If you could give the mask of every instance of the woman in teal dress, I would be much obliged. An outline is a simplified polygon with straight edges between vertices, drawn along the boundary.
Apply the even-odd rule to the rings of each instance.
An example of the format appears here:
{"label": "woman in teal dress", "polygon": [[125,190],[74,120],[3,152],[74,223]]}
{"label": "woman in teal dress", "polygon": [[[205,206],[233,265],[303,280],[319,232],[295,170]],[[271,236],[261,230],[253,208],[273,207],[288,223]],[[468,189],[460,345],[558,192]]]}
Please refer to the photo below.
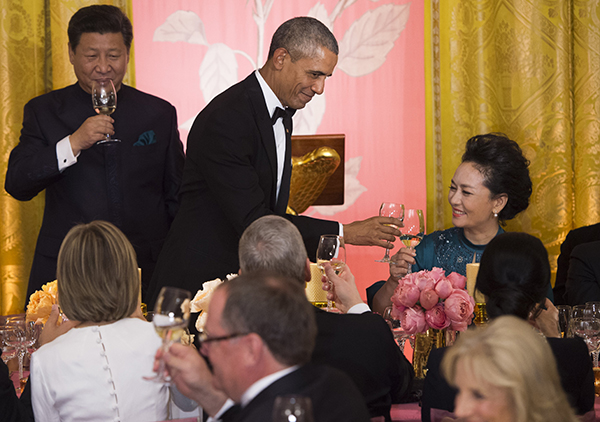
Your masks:
{"label": "woman in teal dress", "polygon": [[398,284],[398,280],[407,274],[410,265],[413,272],[436,267],[442,267],[447,273],[456,272],[466,276],[466,263],[478,262],[485,247],[496,235],[504,232],[501,226],[528,207],[532,189],[528,166],[529,162],[524,156],[518,144],[502,134],[491,133],[473,137],[467,141],[462,160],[452,179],[448,196],[448,200],[452,208],[452,222],[454,227],[426,235],[416,248],[402,248],[392,258],[394,263],[390,265],[390,277],[385,281],[379,281],[367,289],[367,295],[370,306],[376,312],[382,313],[386,307],[391,305],[390,298]]}

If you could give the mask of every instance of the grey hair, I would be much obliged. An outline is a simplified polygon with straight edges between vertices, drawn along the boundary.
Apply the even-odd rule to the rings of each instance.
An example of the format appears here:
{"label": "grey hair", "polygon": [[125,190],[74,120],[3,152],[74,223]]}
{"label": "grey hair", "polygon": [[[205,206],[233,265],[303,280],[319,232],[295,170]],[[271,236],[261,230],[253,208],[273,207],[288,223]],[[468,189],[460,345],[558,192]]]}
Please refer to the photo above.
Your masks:
{"label": "grey hair", "polygon": [[340,54],[337,41],[332,33],[323,23],[316,19],[311,17],[296,17],[285,22],[277,29],[272,38],[268,55],[268,59],[273,57],[275,50],[282,47],[286,49],[290,55],[293,61],[307,57],[314,57],[319,47],[323,47],[329,50],[336,55]]}
{"label": "grey hair", "polygon": [[238,252],[240,268],[243,273],[252,272],[268,272],[295,280],[304,285],[307,254],[303,240],[297,228],[290,222],[283,217],[272,215],[268,215],[255,220],[244,232],[239,242]]}

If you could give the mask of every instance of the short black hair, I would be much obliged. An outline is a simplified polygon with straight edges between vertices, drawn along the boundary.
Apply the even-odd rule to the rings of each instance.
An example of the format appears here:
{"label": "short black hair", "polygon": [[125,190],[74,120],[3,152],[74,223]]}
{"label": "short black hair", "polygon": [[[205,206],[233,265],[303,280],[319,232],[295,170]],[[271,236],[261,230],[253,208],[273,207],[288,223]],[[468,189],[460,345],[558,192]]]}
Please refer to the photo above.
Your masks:
{"label": "short black hair", "polygon": [[325,47],[333,53],[339,55],[339,49],[337,41],[329,29],[320,21],[311,17],[296,17],[285,22],[277,29],[272,38],[267,59],[273,57],[275,50],[282,47],[286,49],[290,55],[293,61],[306,57],[313,57],[318,47]]}
{"label": "short black hair", "polygon": [[532,191],[532,184],[529,173],[529,161],[525,158],[521,149],[517,143],[503,134],[496,133],[473,136],[466,142],[466,150],[462,157],[462,162],[470,162],[484,175],[484,186],[489,189],[493,197],[502,194],[506,194],[508,199],[506,206],[501,210],[498,216],[499,222],[502,223],[513,218],[519,213],[527,208]]}
{"label": "short black hair", "polygon": [[71,48],[74,52],[79,43],[83,33],[98,33],[102,34],[111,33],[122,33],[124,43],[129,53],[133,38],[133,29],[130,20],[120,8],[110,5],[91,5],[80,9],[71,17],[68,27],[68,37]]}

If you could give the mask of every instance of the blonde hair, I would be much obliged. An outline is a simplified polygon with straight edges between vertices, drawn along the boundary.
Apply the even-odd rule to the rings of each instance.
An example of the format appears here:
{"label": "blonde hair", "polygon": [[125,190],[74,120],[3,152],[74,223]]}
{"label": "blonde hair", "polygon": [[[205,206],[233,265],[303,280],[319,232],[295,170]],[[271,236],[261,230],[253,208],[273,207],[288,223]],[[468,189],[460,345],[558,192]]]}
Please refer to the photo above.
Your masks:
{"label": "blonde hair", "polygon": [[102,322],[115,321],[131,315],[138,305],[140,284],[135,251],[123,233],[112,224],[104,221],[94,221],[90,223],[77,225],[70,230],[63,241],[58,256],[57,272],[59,304],[66,316],[70,319],[83,322]]}
{"label": "blonde hair", "polygon": [[456,344],[448,349],[442,362],[443,374],[450,384],[455,386],[458,362],[462,362],[466,370],[470,372],[478,383],[489,384],[506,390],[512,404],[516,422],[559,421],[579,421],[569,404],[565,393],[562,389],[555,359],[550,347],[544,338],[535,332],[528,323],[514,316],[499,316],[485,328],[469,331],[461,335]]}

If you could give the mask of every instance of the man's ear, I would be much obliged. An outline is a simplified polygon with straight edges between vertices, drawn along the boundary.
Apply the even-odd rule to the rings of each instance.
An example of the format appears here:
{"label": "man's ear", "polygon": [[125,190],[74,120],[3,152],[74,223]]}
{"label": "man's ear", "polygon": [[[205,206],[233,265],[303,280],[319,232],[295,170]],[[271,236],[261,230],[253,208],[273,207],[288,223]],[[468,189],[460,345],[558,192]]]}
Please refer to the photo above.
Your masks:
{"label": "man's ear", "polygon": [[312,278],[312,276],[310,264],[311,264],[309,259],[307,258],[306,257],[305,268],[305,280],[306,282],[310,282]]}
{"label": "man's ear", "polygon": [[273,63],[274,67],[278,70],[281,70],[284,66],[286,59],[289,59],[289,53],[285,48],[281,47],[277,49],[276,49],[273,56]]}
{"label": "man's ear", "polygon": [[253,366],[261,360],[266,347],[263,341],[258,334],[254,333],[250,333],[242,339],[245,353],[243,358],[245,361],[244,363],[248,366]]}
{"label": "man's ear", "polygon": [[75,54],[74,50],[71,48],[71,44],[69,43],[68,42],[69,59],[71,64],[74,64]]}

